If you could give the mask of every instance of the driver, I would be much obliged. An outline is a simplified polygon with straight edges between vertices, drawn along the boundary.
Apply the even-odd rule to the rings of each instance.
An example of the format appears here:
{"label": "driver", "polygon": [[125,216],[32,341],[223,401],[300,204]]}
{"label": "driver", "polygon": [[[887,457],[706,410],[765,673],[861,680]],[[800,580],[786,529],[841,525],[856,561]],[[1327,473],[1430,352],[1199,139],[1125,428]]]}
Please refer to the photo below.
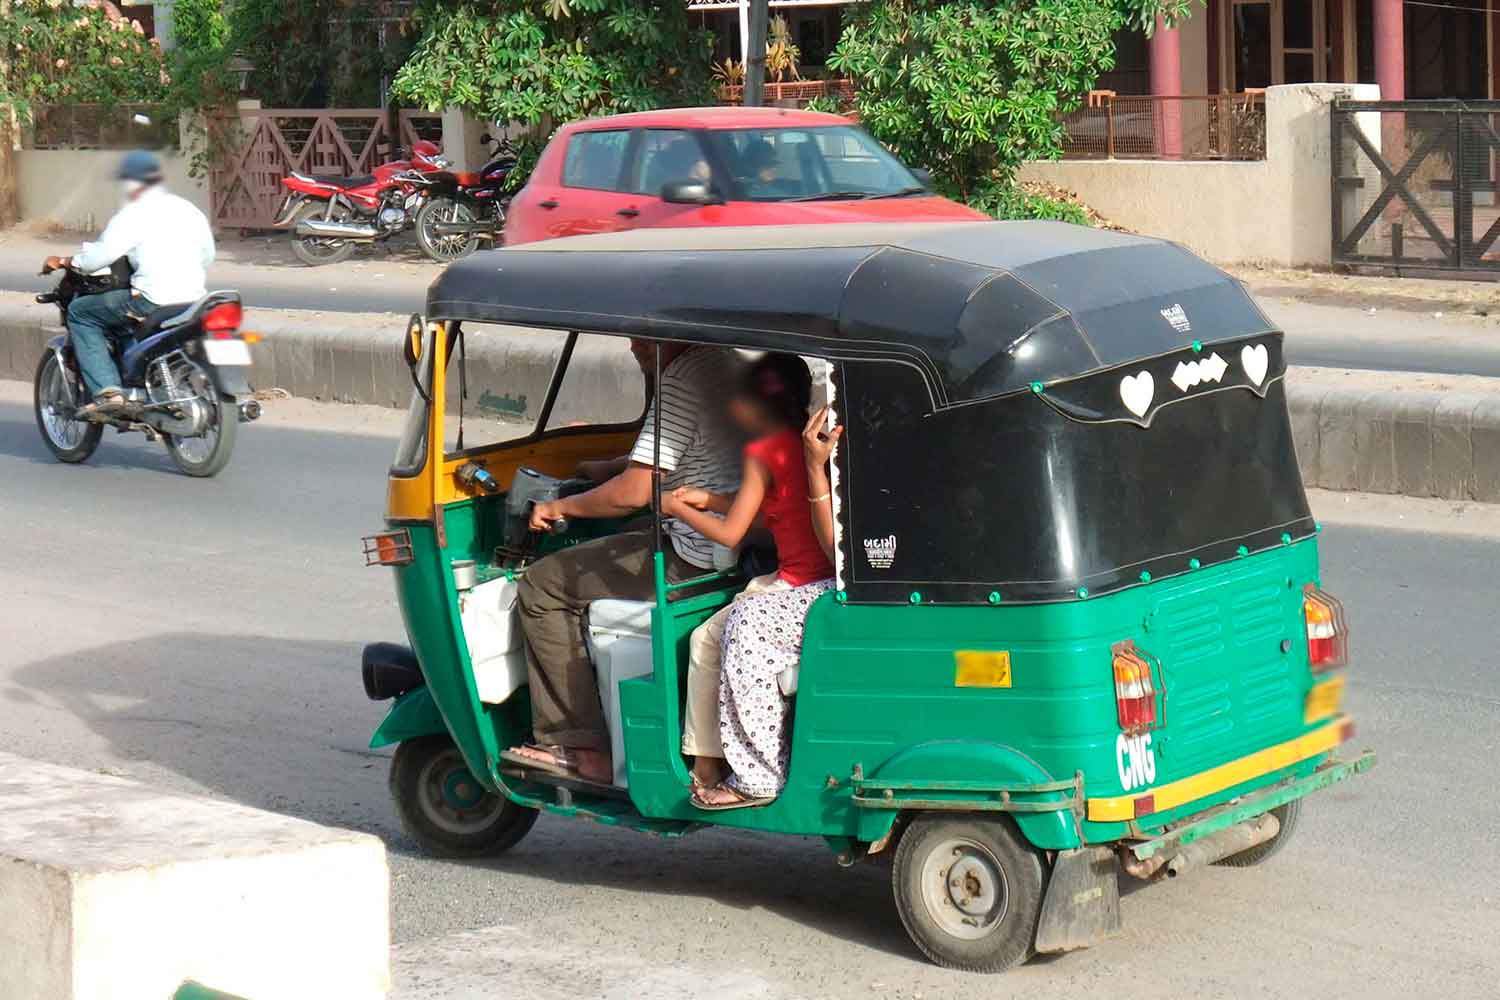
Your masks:
{"label": "driver", "polygon": [[109,415],[127,409],[119,372],[108,339],[129,329],[130,321],[141,319],[162,305],[192,303],[206,294],[206,268],[215,258],[215,245],[207,218],[191,202],[165,191],[161,166],[154,154],[138,149],[123,156],[116,174],[123,203],[96,241],[83,244],[79,252],[70,257],[48,256],[43,265],[43,274],[68,266],[86,274],[109,266],[120,257],[127,256],[133,269],[130,288],[77,297],[69,304],[67,324],[75,354],[93,402],[79,409],[78,416]]}
{"label": "driver", "polygon": [[[505,752],[505,759],[557,775],[606,784],[612,783],[609,743],[593,669],[584,641],[584,614],[590,602],[604,598],[649,599],[653,592],[653,537],[650,529],[616,534],[561,550],[534,563],[517,584],[517,608],[526,643],[535,742]],[[664,491],[691,484],[723,495],[739,490],[741,436],[732,428],[721,404],[738,384],[740,363],[731,351],[721,348],[662,343],[662,379],[624,469],[590,491],[534,506],[530,528],[542,532],[560,518],[621,518],[651,504],[656,408],[661,408],[660,466]],[[713,543],[681,520],[664,522],[666,575],[672,583],[698,576],[713,569]],[[652,341],[632,340],[631,348],[638,360],[651,357]]]}

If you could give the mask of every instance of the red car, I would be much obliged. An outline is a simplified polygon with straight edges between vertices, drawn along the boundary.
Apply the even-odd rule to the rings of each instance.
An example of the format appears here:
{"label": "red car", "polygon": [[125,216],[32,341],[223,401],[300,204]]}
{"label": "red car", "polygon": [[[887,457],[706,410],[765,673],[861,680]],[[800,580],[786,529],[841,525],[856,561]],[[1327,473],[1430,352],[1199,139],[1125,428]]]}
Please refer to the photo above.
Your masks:
{"label": "red car", "polygon": [[728,226],[889,221],[944,221],[988,218],[978,212],[932,193],[923,173],[907,167],[860,127],[837,115],[771,108],[712,107],[635,113],[571,123],[561,128],[543,152],[531,177],[512,203],[504,233],[507,246],[564,236],[648,227]]}

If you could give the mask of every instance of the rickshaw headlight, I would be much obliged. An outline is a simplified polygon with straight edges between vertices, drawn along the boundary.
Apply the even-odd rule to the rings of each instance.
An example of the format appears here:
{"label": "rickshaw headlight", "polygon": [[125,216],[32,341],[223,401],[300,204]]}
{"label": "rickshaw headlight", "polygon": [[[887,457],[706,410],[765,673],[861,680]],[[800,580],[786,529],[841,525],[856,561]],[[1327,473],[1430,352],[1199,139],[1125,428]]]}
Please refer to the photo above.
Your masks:
{"label": "rickshaw headlight", "polygon": [[1115,644],[1112,648],[1118,722],[1122,731],[1128,735],[1143,733],[1156,727],[1156,691],[1151,664],[1129,639]]}
{"label": "rickshaw headlight", "polygon": [[1348,632],[1341,602],[1309,583],[1304,589],[1303,608],[1307,641],[1309,665],[1313,672],[1317,673],[1344,666],[1348,663]]}

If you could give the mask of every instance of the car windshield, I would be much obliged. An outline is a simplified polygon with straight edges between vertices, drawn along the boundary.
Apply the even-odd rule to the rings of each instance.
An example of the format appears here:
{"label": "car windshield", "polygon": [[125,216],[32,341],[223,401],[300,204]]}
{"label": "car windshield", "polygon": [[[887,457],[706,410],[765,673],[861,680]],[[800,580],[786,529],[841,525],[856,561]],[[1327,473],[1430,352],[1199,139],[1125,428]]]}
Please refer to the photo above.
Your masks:
{"label": "car windshield", "polygon": [[868,134],[852,125],[831,127],[710,130],[701,135],[711,154],[729,173],[732,200],[752,201],[843,200],[902,196],[924,192],[924,185],[912,172]]}

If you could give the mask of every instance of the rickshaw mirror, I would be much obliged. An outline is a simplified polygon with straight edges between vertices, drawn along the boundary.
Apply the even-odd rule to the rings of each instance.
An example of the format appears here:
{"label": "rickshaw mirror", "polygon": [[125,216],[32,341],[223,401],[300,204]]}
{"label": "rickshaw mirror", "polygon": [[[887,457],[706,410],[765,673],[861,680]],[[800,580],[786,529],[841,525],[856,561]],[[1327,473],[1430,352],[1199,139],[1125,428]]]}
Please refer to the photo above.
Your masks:
{"label": "rickshaw mirror", "polygon": [[415,369],[422,355],[424,334],[424,326],[421,316],[413,314],[408,323],[403,342],[403,355],[406,363],[409,368]]}

